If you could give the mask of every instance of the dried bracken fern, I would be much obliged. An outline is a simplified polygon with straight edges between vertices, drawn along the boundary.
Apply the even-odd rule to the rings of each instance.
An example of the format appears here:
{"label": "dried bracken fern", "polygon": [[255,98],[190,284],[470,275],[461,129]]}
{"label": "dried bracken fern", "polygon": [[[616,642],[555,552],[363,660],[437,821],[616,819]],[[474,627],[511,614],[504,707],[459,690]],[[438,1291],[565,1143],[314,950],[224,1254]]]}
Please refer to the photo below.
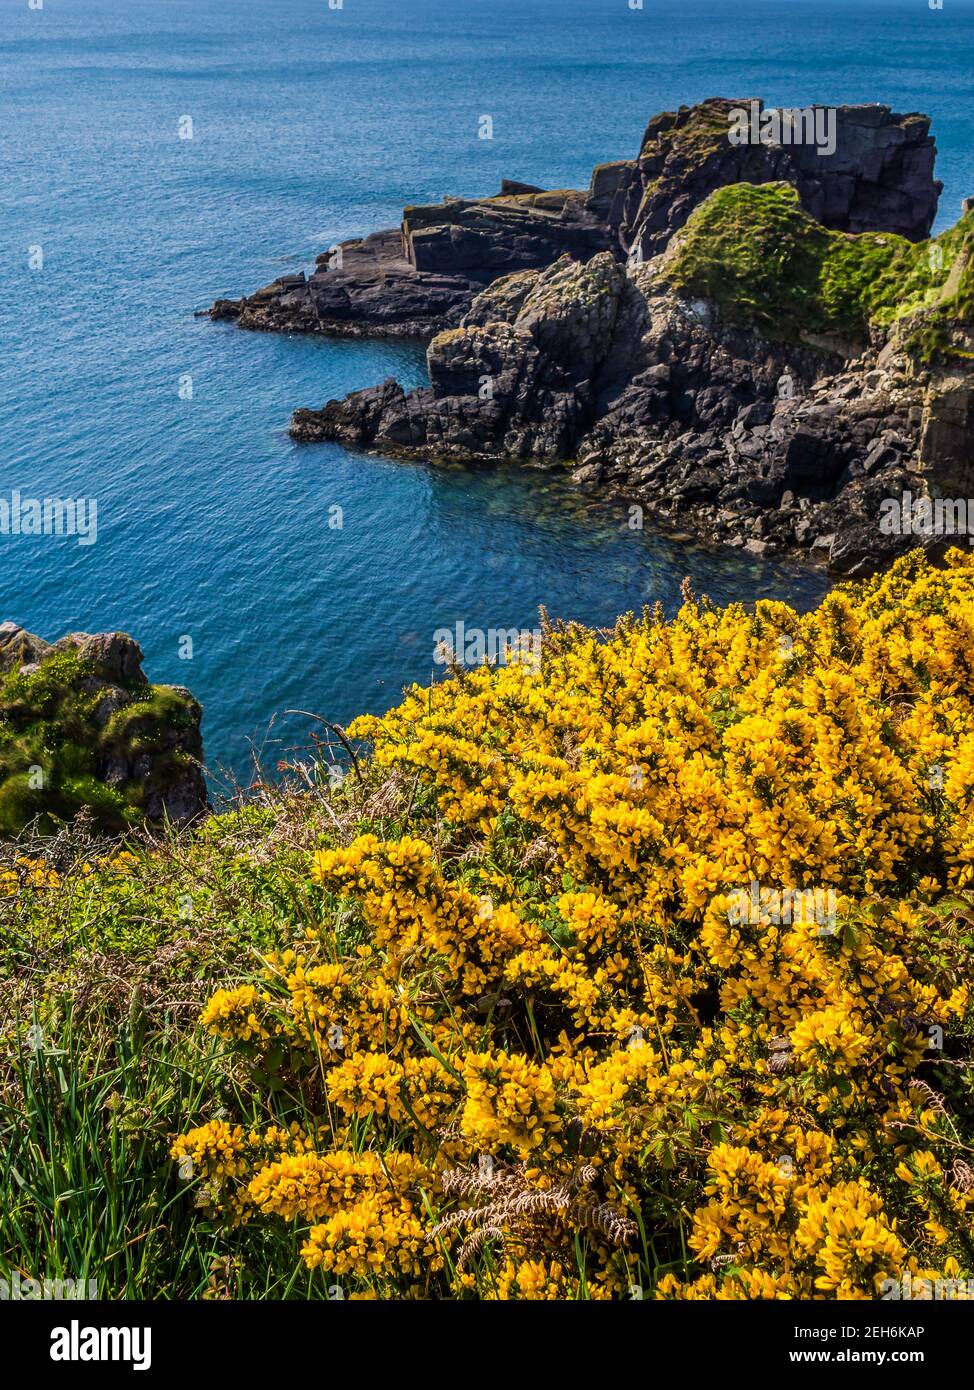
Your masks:
{"label": "dried bracken fern", "polygon": [[520,869],[526,869],[535,868],[546,871],[552,869],[557,862],[558,855],[556,847],[544,837],[536,837],[526,845],[520,859]]}
{"label": "dried bracken fern", "polygon": [[435,1238],[464,1229],[470,1231],[461,1244],[457,1257],[457,1268],[464,1270],[490,1239],[497,1239],[503,1247],[544,1254],[552,1251],[552,1227],[560,1227],[563,1233],[587,1229],[614,1247],[622,1247],[636,1236],[636,1222],[611,1204],[594,1198],[589,1190],[599,1173],[592,1165],[580,1165],[566,1178],[543,1189],[532,1182],[525,1164],[509,1166],[494,1163],[448,1170],[441,1178],[444,1195],[474,1201],[443,1218],[430,1233]]}
{"label": "dried bracken fern", "polygon": [[952,1171],[952,1186],[962,1193],[968,1193],[974,1186],[974,1169],[964,1160],[958,1157],[953,1160]]}

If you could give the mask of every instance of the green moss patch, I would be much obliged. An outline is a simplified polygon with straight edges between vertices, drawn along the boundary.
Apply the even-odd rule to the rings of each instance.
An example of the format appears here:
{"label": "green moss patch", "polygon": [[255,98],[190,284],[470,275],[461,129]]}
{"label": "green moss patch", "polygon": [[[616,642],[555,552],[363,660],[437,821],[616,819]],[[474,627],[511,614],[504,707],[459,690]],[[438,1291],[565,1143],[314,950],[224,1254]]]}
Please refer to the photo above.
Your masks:
{"label": "green moss patch", "polygon": [[873,328],[889,328],[899,320],[914,319],[906,336],[909,348],[925,360],[950,350],[952,325],[974,320],[974,288],[969,263],[974,233],[974,214],[968,214],[950,231],[931,241],[916,244],[889,233],[848,234],[827,230],[803,210],[794,187],[780,183],[763,185],[737,184],[717,190],[692,215],[668,254],[660,278],[685,293],[715,301],[726,322],[752,328],[773,339],[800,342],[812,335],[831,335],[853,344],[865,344]]}
{"label": "green moss patch", "polygon": [[87,806],[99,829],[115,833],[143,819],[144,780],[126,779],[118,787],[105,782],[109,769],[132,765],[141,754],[148,755],[153,776],[173,779],[178,742],[193,744],[193,728],[199,717],[199,708],[191,698],[167,687],[140,686],[138,697],[106,718],[98,710],[113,688],[102,684],[97,667],[72,653],[57,653],[44,660],[36,671],[10,673],[0,686],[0,834],[15,835],[35,820],[42,833],[50,833]]}

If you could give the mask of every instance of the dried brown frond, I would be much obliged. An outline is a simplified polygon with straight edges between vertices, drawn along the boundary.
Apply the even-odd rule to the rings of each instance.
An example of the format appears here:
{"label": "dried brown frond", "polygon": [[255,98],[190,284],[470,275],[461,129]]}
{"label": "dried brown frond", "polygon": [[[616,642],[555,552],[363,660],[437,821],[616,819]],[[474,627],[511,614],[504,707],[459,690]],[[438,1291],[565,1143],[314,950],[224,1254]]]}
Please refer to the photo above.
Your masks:
{"label": "dried brown frond", "polygon": [[784,1073],[790,1064],[792,1056],[789,1036],[785,1034],[772,1037],[768,1043],[770,1055],[768,1063],[768,1070],[774,1075],[780,1075]]}
{"label": "dried brown frond", "polygon": [[927,1083],[918,1077],[911,1077],[909,1083],[910,1087],[920,1091],[927,1099],[932,1109],[944,1117],[949,1117],[947,1107],[942,1096]]}
{"label": "dried brown frond", "polygon": [[954,1159],[952,1170],[952,1185],[964,1194],[974,1188],[974,1169],[963,1159],[959,1157]]}
{"label": "dried brown frond", "polygon": [[458,1252],[457,1269],[463,1272],[480,1252],[489,1239],[496,1239],[503,1242],[503,1232],[499,1227],[489,1226],[478,1227],[465,1239]]}
{"label": "dried brown frond", "polygon": [[519,866],[523,869],[538,866],[544,869],[551,869],[557,862],[557,850],[545,837],[538,837],[529,842],[525,847],[522,853]]}
{"label": "dried brown frond", "polygon": [[431,1232],[434,1237],[466,1229],[469,1233],[464,1240],[457,1260],[461,1268],[471,1261],[490,1238],[498,1239],[506,1250],[515,1247],[528,1253],[550,1253],[553,1243],[564,1243],[573,1231],[588,1229],[613,1246],[622,1247],[635,1237],[638,1228],[632,1218],[611,1204],[593,1197],[590,1190],[599,1173],[593,1165],[579,1165],[567,1177],[543,1189],[529,1179],[525,1163],[512,1166],[496,1164],[449,1169],[441,1178],[444,1195],[465,1198],[469,1203],[441,1219]]}

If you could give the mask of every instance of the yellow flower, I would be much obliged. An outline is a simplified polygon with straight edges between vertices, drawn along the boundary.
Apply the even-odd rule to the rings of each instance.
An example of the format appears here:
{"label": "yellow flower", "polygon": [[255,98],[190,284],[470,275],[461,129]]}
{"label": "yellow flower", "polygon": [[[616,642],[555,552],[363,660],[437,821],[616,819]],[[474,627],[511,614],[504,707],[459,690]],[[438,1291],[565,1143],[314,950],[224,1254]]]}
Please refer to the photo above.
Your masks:
{"label": "yellow flower", "polygon": [[[190,1130],[172,1149],[223,1190],[234,1219],[300,1223],[304,1264],[370,1293],[532,1299],[626,1297],[630,1283],[661,1299],[875,1299],[886,1280],[964,1278],[974,1214],[973,1132],[962,1071],[974,1038],[969,900],[974,883],[974,554],[935,569],[916,553],[865,584],[838,588],[808,615],[768,601],[719,609],[691,598],[670,623],[652,612],[600,635],[573,628],[549,634],[540,665],[484,666],[408,692],[394,711],[357,721],[350,733],[373,741],[373,777],[391,776],[381,798],[365,792],[351,842],[323,845],[305,859],[307,882],[258,983],[219,989],[203,1011],[204,1026],[229,1042],[229,1091],[246,1097],[247,1134],[232,1124]],[[652,1266],[613,1220],[619,1208],[640,1213],[654,1249]],[[0,892],[17,894],[44,869],[11,867]],[[439,1280],[441,1243],[456,1238],[449,1275]],[[268,919],[281,914],[277,880]]]}

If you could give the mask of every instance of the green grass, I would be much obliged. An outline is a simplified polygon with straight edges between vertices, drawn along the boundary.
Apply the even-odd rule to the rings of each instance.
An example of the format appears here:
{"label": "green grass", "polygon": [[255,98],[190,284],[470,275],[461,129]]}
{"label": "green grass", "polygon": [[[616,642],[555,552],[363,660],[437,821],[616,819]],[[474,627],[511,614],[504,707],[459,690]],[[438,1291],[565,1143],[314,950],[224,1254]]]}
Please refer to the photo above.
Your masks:
{"label": "green grass", "polygon": [[758,330],[767,337],[794,342],[807,341],[809,335],[829,335],[855,346],[864,346],[874,329],[889,330],[902,320],[908,348],[926,361],[952,352],[954,326],[974,325],[974,277],[969,264],[974,240],[974,214],[966,214],[957,226],[932,241],[916,244],[891,234],[870,233],[854,236],[825,229],[802,209],[796,190],[786,184],[736,184],[718,190],[695,210],[667,254],[659,278],[682,292],[715,301],[726,322]]}
{"label": "green grass", "polygon": [[[311,921],[307,855],[293,843],[323,833],[307,806],[295,821],[286,801],[273,811],[256,807],[212,818],[196,836],[171,834],[158,843],[132,842],[127,849],[65,839],[36,849],[70,858],[52,886],[39,886],[13,846],[3,853],[19,884],[0,902],[0,1275],[95,1280],[99,1298],[328,1298],[327,1280],[312,1277],[299,1260],[299,1227],[242,1227],[231,1233],[196,1207],[196,1186],[181,1179],[168,1148],[189,1117],[216,1118],[222,1106],[239,1123],[267,1124],[267,1098],[249,1076],[239,1076],[222,1043],[205,1037],[197,1027],[198,1011],[213,988],[230,976],[256,975],[262,955]],[[277,848],[259,864],[255,847],[267,837]]]}
{"label": "green grass", "polygon": [[[217,987],[259,978],[267,952],[288,947],[307,931],[331,932],[342,953],[354,950],[364,928],[344,902],[324,897],[308,876],[309,852],[367,828],[382,836],[427,832],[437,815],[431,795],[367,769],[362,785],[349,780],[337,794],[268,792],[266,802],[212,817],[191,833],[169,831],[159,842],[132,840],[110,847],[64,836],[35,850],[62,861],[59,882],[41,887],[15,847],[0,852],[19,882],[6,898],[0,872],[0,1278],[92,1279],[105,1299],[329,1299],[335,1281],[322,1271],[309,1272],[299,1257],[308,1223],[258,1221],[234,1227],[204,1204],[198,1180],[184,1180],[169,1153],[173,1140],[192,1126],[223,1117],[248,1129],[296,1121],[311,1130],[327,1120],[320,1090],[287,1064],[273,1080],[237,1048],[204,1034],[197,1024],[202,1005]],[[631,1253],[633,1283],[649,1288],[673,1264],[672,1217],[660,1209],[657,1231],[645,1228]],[[513,819],[501,827],[493,853],[508,872],[525,851],[524,828]],[[374,1121],[356,1122],[349,1147],[375,1148]],[[491,1289],[497,1263],[488,1250],[477,1270],[477,1290]],[[547,892],[533,870],[518,870],[523,888],[545,901]],[[575,1253],[583,1278],[589,1249],[581,1237]]]}

